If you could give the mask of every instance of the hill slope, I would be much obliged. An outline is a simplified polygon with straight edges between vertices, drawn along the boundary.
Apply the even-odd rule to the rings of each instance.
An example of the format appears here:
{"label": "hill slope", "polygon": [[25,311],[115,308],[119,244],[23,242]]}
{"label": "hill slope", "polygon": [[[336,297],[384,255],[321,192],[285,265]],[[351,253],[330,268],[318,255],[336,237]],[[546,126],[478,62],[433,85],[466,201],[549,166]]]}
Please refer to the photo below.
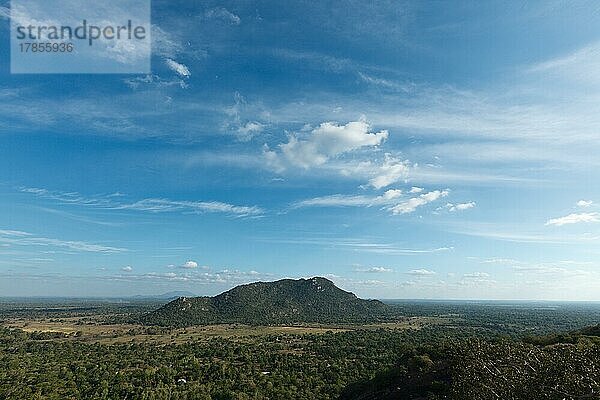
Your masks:
{"label": "hill slope", "polygon": [[309,279],[285,279],[273,282],[258,282],[239,286],[214,297],[179,298],[144,316],[143,323],[170,326],[185,326],[222,323],[243,323],[257,325],[284,324],[308,322],[331,323],[376,321],[391,314],[393,308],[379,301],[359,299],[352,293],[341,290],[326,278],[317,277]]}

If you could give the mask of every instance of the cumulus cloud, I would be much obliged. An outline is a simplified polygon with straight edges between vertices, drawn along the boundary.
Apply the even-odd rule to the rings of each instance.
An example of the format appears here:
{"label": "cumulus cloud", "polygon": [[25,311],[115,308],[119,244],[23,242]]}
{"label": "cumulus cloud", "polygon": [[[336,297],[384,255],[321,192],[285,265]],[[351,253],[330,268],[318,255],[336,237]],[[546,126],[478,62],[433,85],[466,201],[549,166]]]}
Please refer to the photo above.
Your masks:
{"label": "cumulus cloud", "polygon": [[165,61],[166,65],[173,71],[177,73],[179,75],[183,77],[187,78],[191,76],[191,73],[189,69],[186,65],[179,63],[174,60],[168,57]]}
{"label": "cumulus cloud", "polygon": [[545,224],[547,226],[561,226],[569,224],[586,223],[591,223],[600,222],[600,215],[596,211],[591,213],[573,213],[566,216],[552,219],[548,220]]}
{"label": "cumulus cloud", "polygon": [[471,201],[471,202],[452,204],[454,203],[448,203],[443,207],[446,209],[450,212],[464,211],[465,210],[473,208],[476,206],[476,202]]}
{"label": "cumulus cloud", "polygon": [[585,208],[589,207],[593,205],[593,201],[589,200],[580,200],[575,204],[579,207]]}
{"label": "cumulus cloud", "polygon": [[411,198],[396,205],[390,208],[390,211],[394,214],[405,214],[414,212],[417,208],[428,204],[448,195],[450,190],[435,190],[420,195],[420,196]]}
{"label": "cumulus cloud", "polygon": [[379,145],[388,138],[388,132],[384,130],[374,133],[370,132],[371,127],[365,120],[359,120],[342,125],[332,122],[326,122],[311,131],[307,137],[300,137],[293,134],[289,136],[287,143],[280,144],[278,150],[271,150],[266,146],[264,153],[267,160],[271,166],[278,170],[282,170],[289,166],[299,167],[305,169],[325,164],[330,159],[346,153],[366,147],[374,147]]}
{"label": "cumulus cloud", "polygon": [[188,261],[183,264],[182,264],[181,268],[190,269],[194,269],[198,267],[198,263],[190,260],[191,261]]}
{"label": "cumulus cloud", "polygon": [[416,276],[431,276],[436,274],[436,272],[431,270],[425,269],[415,269],[407,272],[406,273],[406,274]]}

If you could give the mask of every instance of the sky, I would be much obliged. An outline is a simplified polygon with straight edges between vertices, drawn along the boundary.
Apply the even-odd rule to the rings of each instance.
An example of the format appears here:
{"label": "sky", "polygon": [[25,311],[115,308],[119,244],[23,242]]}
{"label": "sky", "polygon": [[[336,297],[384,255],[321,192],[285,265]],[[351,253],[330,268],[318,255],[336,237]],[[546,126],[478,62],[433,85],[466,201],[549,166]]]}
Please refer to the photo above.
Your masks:
{"label": "sky", "polygon": [[600,30],[600,4],[592,1],[487,2],[357,1],[276,1],[202,2],[152,1],[152,72],[148,74],[10,74],[8,2],[0,3],[0,250],[0,294],[4,296],[124,296],[184,290],[210,296],[244,282],[323,276],[364,298],[600,300]]}

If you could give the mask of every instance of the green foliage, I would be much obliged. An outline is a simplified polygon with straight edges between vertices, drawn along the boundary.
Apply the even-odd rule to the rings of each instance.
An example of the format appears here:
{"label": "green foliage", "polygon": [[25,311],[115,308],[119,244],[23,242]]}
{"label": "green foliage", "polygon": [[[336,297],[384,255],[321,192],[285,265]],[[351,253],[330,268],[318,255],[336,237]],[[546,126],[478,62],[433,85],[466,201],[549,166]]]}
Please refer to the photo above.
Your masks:
{"label": "green foliage", "polygon": [[168,326],[185,326],[221,323],[242,323],[254,325],[290,324],[303,322],[324,323],[342,323],[374,322],[392,316],[394,309],[377,300],[361,300],[351,293],[337,288],[332,282],[324,278],[315,277],[311,279],[302,279],[296,280],[286,279],[274,282],[259,282],[236,287],[215,297],[180,298],[171,302],[157,310],[142,317],[142,321],[148,324]]}
{"label": "green foliage", "polygon": [[20,331],[1,330],[0,335],[0,399],[95,399],[264,399],[336,399],[344,387],[354,381],[368,379],[379,368],[389,367],[414,342],[420,341],[417,333],[396,333],[388,331],[363,331],[317,335],[284,335],[247,338],[241,342],[218,338],[206,342],[161,346],[150,344],[103,345],[71,340],[41,342]]}
{"label": "green foliage", "polygon": [[[581,327],[583,322],[597,319],[599,310],[578,305],[541,311],[536,307],[516,309],[486,305],[422,303],[422,313],[414,302],[408,306],[414,313],[447,318],[443,325],[415,326],[420,329],[398,330],[368,327],[335,333],[292,335],[277,334],[200,340],[176,341],[177,329],[159,326],[127,326],[114,344],[100,344],[93,336],[50,332],[29,332],[0,328],[0,400],[32,399],[48,400],[69,399],[221,400],[228,399],[339,399],[343,400],[430,399],[473,400],[502,399],[517,400],[600,399],[600,326]],[[260,311],[268,307],[268,301],[287,296],[291,300],[276,302],[271,311],[288,309],[289,302],[309,301],[318,311],[307,315],[330,318],[331,314],[321,314],[319,302],[331,288],[331,301],[351,304],[356,297],[350,293],[307,280],[300,291],[295,285],[278,287],[279,292],[253,285],[229,292],[221,301],[260,320]],[[120,315],[127,319],[126,306],[80,307],[36,305],[33,311],[26,307],[9,307],[1,312],[18,320],[31,312],[48,320],[58,320],[74,315],[83,315],[83,325],[100,323]],[[170,339],[162,342],[150,340],[133,341],[139,335],[162,335]],[[259,308],[237,306],[258,298]],[[276,314],[270,321],[286,320],[287,315]],[[141,303],[135,310],[142,313],[150,307]],[[544,336],[523,335],[539,329]],[[565,325],[575,328],[560,331]]]}

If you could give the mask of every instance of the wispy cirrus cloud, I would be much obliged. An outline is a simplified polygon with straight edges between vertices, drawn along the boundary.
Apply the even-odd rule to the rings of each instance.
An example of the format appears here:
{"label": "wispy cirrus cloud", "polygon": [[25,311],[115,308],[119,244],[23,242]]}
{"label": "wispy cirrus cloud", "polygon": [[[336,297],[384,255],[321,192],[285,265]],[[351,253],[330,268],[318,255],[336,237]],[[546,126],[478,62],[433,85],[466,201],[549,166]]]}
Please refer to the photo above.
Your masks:
{"label": "wispy cirrus cloud", "polygon": [[407,271],[406,274],[418,277],[424,277],[436,275],[436,272],[432,270],[424,269],[412,269],[414,270]]}
{"label": "wispy cirrus cloud", "polygon": [[216,201],[181,201],[166,199],[149,198],[127,203],[120,194],[102,195],[87,197],[75,192],[63,192],[37,188],[21,188],[21,192],[33,194],[40,197],[56,201],[60,203],[111,210],[131,210],[155,213],[176,212],[197,214],[208,213],[221,213],[239,217],[256,217],[264,214],[264,210],[256,206],[242,206]]}
{"label": "wispy cirrus cloud", "polygon": [[154,74],[146,74],[148,75],[130,77],[123,80],[126,84],[132,89],[136,90],[146,86],[152,85],[158,88],[164,88],[174,86],[178,86],[184,89],[188,87],[188,85],[183,79],[179,78],[171,79],[167,79],[163,78],[158,75]]}
{"label": "wispy cirrus cloud", "polygon": [[398,189],[391,189],[378,196],[354,195],[344,195],[338,194],[308,199],[297,202],[292,206],[295,208],[310,207],[355,207],[361,206],[368,207],[382,205],[388,205],[396,203],[402,195],[402,190]]}
{"label": "wispy cirrus cloud", "polygon": [[379,266],[367,267],[361,267],[359,266],[354,268],[354,272],[376,273],[390,273],[395,271],[392,268]]}
{"label": "wispy cirrus cloud", "polygon": [[600,42],[593,42],[576,49],[568,53],[534,64],[528,68],[528,72],[533,73],[538,73],[551,74],[556,77],[557,76],[573,81],[577,81],[583,83],[588,83],[600,84]]}
{"label": "wispy cirrus cloud", "polygon": [[600,222],[600,214],[596,212],[589,213],[573,213],[562,217],[554,218],[549,220],[544,224],[547,226],[560,226],[573,224],[586,223],[591,223]]}
{"label": "wispy cirrus cloud", "polygon": [[319,246],[320,247],[342,249],[360,252],[393,255],[421,255],[448,252],[455,248],[451,246],[447,246],[427,248],[414,248],[404,247],[398,244],[381,242],[366,239],[356,238],[333,238],[311,237],[303,237],[292,239],[268,238],[258,238],[257,240],[263,242],[283,244]]}
{"label": "wispy cirrus cloud", "polygon": [[0,230],[0,243],[6,244],[10,246],[28,246],[41,247],[62,248],[67,249],[72,251],[102,253],[118,253],[127,251],[127,249],[119,247],[109,246],[81,241],[77,241],[63,240],[38,236],[28,232],[12,230]]}
{"label": "wispy cirrus cloud", "polygon": [[443,197],[445,197],[449,194],[449,190],[435,190],[430,192],[421,194],[417,197],[413,197],[405,201],[391,207],[390,210],[393,214],[405,214],[414,212],[418,208],[435,201]]}
{"label": "wispy cirrus cloud", "polygon": [[312,207],[366,207],[379,206],[395,215],[402,214],[409,214],[414,212],[419,208],[447,196],[450,190],[436,190],[420,194],[414,197],[408,196],[404,196],[400,189],[391,189],[378,196],[356,195],[343,195],[339,194],[313,198],[304,200],[294,203],[293,208]]}
{"label": "wispy cirrus cloud", "polygon": [[597,263],[591,261],[571,260],[545,261],[536,260],[536,261],[512,259],[506,258],[492,258],[480,260],[484,264],[493,264],[499,267],[503,267],[509,269],[519,276],[535,276],[539,278],[549,278],[556,279],[556,277],[566,278],[588,276],[593,276],[600,277]]}
{"label": "wispy cirrus cloud", "polygon": [[130,210],[145,211],[153,213],[172,212],[178,212],[199,214],[206,213],[223,213],[241,217],[256,216],[262,215],[264,212],[261,208],[254,206],[239,206],[216,201],[177,201],[166,199],[156,199],[150,198],[127,204],[119,204],[112,207],[113,209]]}

